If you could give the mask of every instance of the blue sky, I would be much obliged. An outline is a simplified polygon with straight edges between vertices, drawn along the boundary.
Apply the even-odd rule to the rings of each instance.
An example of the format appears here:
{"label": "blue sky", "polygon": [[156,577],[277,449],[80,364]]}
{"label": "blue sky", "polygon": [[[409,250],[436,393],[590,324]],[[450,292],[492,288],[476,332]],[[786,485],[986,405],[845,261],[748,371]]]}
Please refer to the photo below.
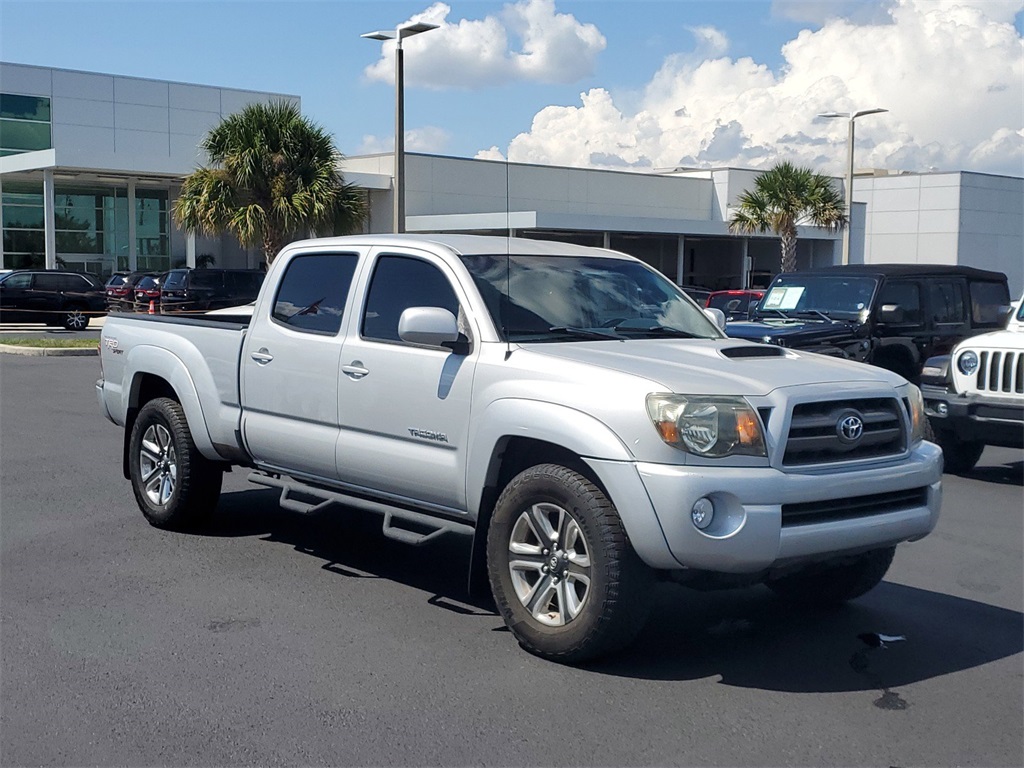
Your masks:
{"label": "blue sky", "polygon": [[360,38],[359,34],[420,19],[439,24],[440,29],[406,40],[406,148],[467,157],[505,157],[517,161],[644,170],[681,166],[764,167],[780,159],[796,160],[826,172],[841,173],[845,155],[846,121],[815,118],[819,112],[884,107],[891,111],[857,121],[857,165],[922,171],[967,169],[1024,176],[1024,62],[1022,1],[1002,0],[513,0],[509,2],[408,2],[401,0],[310,2],[299,0],[177,2],[161,0],[67,2],[0,0],[0,58],[6,61],[300,95],[304,112],[331,131],[345,154],[389,150],[394,137],[391,46]]}

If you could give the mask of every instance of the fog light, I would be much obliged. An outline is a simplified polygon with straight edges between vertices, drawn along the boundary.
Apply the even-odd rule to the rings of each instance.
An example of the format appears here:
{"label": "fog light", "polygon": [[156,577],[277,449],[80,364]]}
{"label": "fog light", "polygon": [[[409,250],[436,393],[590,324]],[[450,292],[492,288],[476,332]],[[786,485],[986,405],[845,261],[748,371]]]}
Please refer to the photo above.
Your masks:
{"label": "fog light", "polygon": [[944,417],[948,415],[948,407],[947,403],[943,402],[939,402],[936,407],[936,411],[939,415]]}
{"label": "fog light", "polygon": [[691,511],[691,516],[693,523],[697,528],[702,530],[707,528],[712,522],[714,515],[714,506],[712,501],[706,497],[702,497],[695,502]]}

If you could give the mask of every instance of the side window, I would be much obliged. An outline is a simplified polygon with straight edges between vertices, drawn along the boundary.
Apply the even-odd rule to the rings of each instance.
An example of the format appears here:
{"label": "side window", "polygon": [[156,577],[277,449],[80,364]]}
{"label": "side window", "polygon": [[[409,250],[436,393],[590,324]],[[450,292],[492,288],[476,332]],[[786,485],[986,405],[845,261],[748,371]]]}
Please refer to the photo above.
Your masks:
{"label": "side window", "polygon": [[963,285],[958,282],[947,280],[933,280],[928,283],[929,300],[933,321],[937,324],[963,324],[966,320],[966,315],[964,307],[964,296]]}
{"label": "side window", "polygon": [[55,292],[65,290],[65,284],[64,277],[54,273],[49,274],[37,274],[33,286],[34,290],[49,292]]}
{"label": "side window", "polygon": [[1007,285],[997,282],[974,281],[969,284],[969,291],[971,299],[972,317],[974,323],[985,325],[999,325],[1002,321],[1003,317],[1002,313],[1011,303]]}
{"label": "side window", "polygon": [[289,264],[282,278],[274,302],[272,317],[275,321],[297,330],[329,334],[334,334],[338,332],[352,280],[358,260],[358,254],[343,253],[339,254],[314,254],[295,257]]}
{"label": "side window", "polygon": [[410,257],[385,255],[378,260],[369,288],[362,324],[362,334],[365,338],[386,341],[400,341],[398,326],[401,313],[409,307],[440,307],[448,310],[458,318],[459,306],[457,298],[448,280],[438,268],[422,260]]}
{"label": "side window", "polygon": [[878,307],[888,304],[895,304],[900,306],[904,313],[904,323],[922,323],[924,315],[922,308],[920,287],[916,282],[895,280],[897,281],[887,281],[881,290],[878,301]]}

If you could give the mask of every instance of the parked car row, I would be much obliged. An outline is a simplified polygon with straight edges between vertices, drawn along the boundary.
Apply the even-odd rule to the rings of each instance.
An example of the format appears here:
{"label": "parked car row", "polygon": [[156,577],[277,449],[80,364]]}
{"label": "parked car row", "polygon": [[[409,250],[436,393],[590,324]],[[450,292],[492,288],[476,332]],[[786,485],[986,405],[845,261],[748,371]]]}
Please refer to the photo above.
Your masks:
{"label": "parked car row", "polygon": [[194,269],[180,268],[161,273],[148,272],[118,273],[111,277],[107,284],[107,302],[110,311],[145,312],[151,310],[162,313],[204,312],[254,301],[262,284],[264,272],[257,270],[209,269]]}
{"label": "parked car row", "polygon": [[0,322],[37,323],[74,330],[85,330],[91,318],[105,315],[108,311],[131,312],[147,312],[151,307],[158,312],[199,312],[245,304],[256,299],[265,274],[258,270],[208,269],[180,268],[161,273],[143,271],[114,273],[104,284],[93,274],[64,270],[29,270],[0,271]]}

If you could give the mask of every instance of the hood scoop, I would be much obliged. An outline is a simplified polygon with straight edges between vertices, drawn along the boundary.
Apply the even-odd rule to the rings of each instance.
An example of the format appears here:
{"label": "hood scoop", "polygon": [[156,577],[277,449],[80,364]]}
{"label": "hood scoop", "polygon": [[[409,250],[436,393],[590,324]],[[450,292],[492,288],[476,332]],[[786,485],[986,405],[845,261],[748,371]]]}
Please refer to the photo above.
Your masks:
{"label": "hood scoop", "polygon": [[781,357],[786,354],[785,350],[777,346],[766,344],[756,344],[725,348],[721,350],[721,354],[726,357],[731,359],[754,358]]}

